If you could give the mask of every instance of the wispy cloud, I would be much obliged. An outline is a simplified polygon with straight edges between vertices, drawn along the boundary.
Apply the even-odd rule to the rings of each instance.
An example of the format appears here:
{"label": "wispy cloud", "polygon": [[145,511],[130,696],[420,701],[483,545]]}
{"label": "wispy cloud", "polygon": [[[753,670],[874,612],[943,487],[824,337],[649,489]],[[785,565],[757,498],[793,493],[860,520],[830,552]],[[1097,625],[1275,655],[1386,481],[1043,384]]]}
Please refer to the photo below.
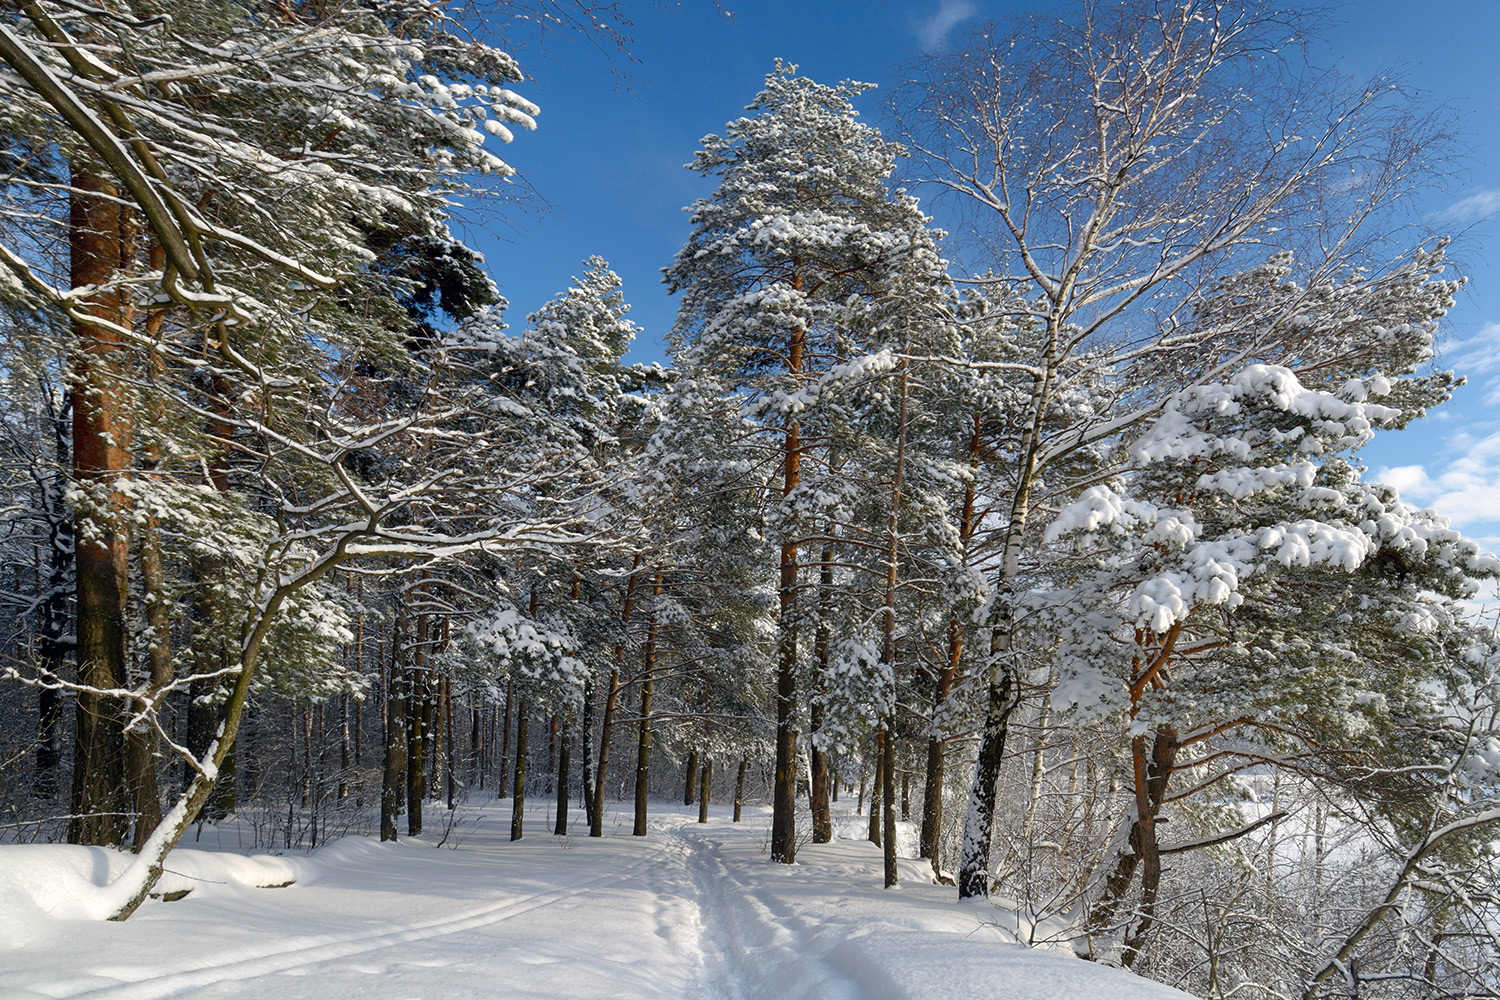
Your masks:
{"label": "wispy cloud", "polygon": [[1475,335],[1444,350],[1443,361],[1458,368],[1461,374],[1489,374],[1500,371],[1500,322],[1490,322],[1483,325]]}
{"label": "wispy cloud", "polygon": [[1429,507],[1450,518],[1455,526],[1472,536],[1493,538],[1500,527],[1500,431],[1491,429],[1480,435],[1461,432],[1450,437],[1447,449],[1453,457],[1446,462],[1378,468],[1370,478],[1394,486],[1407,502]]}
{"label": "wispy cloud", "polygon": [[918,32],[919,40],[924,51],[930,51],[940,47],[954,27],[977,14],[977,6],[970,0],[940,0],[938,10],[919,25]]}
{"label": "wispy cloud", "polygon": [[1445,365],[1484,389],[1484,404],[1488,406],[1500,405],[1500,322],[1485,323],[1475,335],[1464,341],[1448,347],[1439,360]]}
{"label": "wispy cloud", "polygon": [[1436,220],[1459,223],[1464,223],[1477,221],[1500,212],[1500,189],[1482,191],[1467,197],[1438,212],[1433,216]]}

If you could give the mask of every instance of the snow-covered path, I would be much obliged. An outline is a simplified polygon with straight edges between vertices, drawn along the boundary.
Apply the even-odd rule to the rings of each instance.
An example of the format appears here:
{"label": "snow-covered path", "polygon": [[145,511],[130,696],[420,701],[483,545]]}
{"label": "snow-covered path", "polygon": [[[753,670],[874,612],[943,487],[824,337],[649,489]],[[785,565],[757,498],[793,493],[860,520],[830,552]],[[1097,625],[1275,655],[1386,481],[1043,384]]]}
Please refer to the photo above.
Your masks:
{"label": "snow-covered path", "polygon": [[[173,997],[335,1000],[339,998],[701,998],[705,1000],[996,997],[1018,1000],[1100,997],[1122,1000],[1167,1000],[1184,994],[1067,957],[1018,947],[977,908],[954,904],[951,889],[924,884],[922,868],[911,862],[900,890],[880,889],[877,850],[860,840],[803,848],[796,867],[770,865],[764,853],[768,822],[760,813],[737,826],[720,817],[701,827],[682,813],[663,810],[653,818],[651,837],[557,838],[537,829],[521,842],[508,843],[500,808],[457,828],[458,849],[436,848],[420,838],[389,845],[352,837],[284,865],[298,880],[291,888],[263,889],[209,880],[180,902],[150,904],[124,925],[57,917],[42,908],[66,901],[72,871],[80,886],[103,877],[109,853],[57,847],[0,847],[0,998],[79,997],[144,1000]],[[215,866],[200,852],[178,852],[178,871],[212,872]]]}

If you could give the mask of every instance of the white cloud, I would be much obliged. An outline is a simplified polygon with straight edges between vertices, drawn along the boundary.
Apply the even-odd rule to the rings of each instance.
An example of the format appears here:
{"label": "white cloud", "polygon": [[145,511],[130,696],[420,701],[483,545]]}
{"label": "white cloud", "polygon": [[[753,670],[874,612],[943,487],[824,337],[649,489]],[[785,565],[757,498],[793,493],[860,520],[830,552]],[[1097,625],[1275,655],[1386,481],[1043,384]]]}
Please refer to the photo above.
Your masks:
{"label": "white cloud", "polygon": [[1408,465],[1377,470],[1376,477],[1378,481],[1393,487],[1404,495],[1415,497],[1421,494],[1430,481],[1423,465]]}
{"label": "white cloud", "polygon": [[977,6],[970,0],[940,0],[938,10],[918,27],[919,40],[924,51],[931,51],[941,46],[952,29],[977,13]]}
{"label": "white cloud", "polygon": [[1500,212],[1500,190],[1488,190],[1479,192],[1463,199],[1435,214],[1434,218],[1438,220],[1463,223],[1477,221]]}
{"label": "white cloud", "polygon": [[1372,479],[1395,487],[1406,501],[1434,509],[1450,519],[1454,526],[1472,536],[1494,536],[1500,533],[1500,430],[1491,430],[1480,437],[1463,431],[1449,439],[1449,448],[1455,456],[1444,468],[1429,464],[1379,468],[1372,473]]}

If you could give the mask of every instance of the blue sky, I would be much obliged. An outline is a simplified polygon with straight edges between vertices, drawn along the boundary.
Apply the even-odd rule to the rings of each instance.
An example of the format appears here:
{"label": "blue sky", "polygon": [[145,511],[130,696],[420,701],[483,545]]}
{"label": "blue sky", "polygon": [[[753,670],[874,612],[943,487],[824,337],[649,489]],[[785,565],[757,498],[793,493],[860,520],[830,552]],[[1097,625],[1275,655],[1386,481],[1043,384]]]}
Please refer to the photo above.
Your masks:
{"label": "blue sky", "polygon": [[[688,235],[685,205],[709,192],[710,184],[683,168],[705,135],[741,113],[778,56],[798,64],[803,74],[825,81],[853,78],[882,85],[861,108],[868,119],[881,124],[880,95],[902,78],[902,67],[967,23],[1057,4],[1008,0],[915,0],[911,3],[844,0],[722,0],[729,17],[708,0],[681,0],[680,6],[646,0],[623,0],[636,61],[610,58],[586,38],[563,36],[512,48],[533,80],[520,90],[542,107],[536,132],[523,132],[501,152],[531,189],[530,207],[510,207],[492,233],[467,233],[486,253],[491,272],[510,301],[512,326],[569,283],[586,255],[600,253],[621,274],[634,319],[645,329],[634,356],[642,360],[661,359],[660,340],[671,326],[675,305],[660,282],[660,272]],[[1384,435],[1364,451],[1371,474],[1394,483],[1410,501],[1434,506],[1492,549],[1500,549],[1500,267],[1491,248],[1500,226],[1486,218],[1500,213],[1500,93],[1493,52],[1500,35],[1500,0],[1448,0],[1437,6],[1402,0],[1359,0],[1339,6],[1315,57],[1359,78],[1394,68],[1429,99],[1459,111],[1468,157],[1464,170],[1422,195],[1420,214],[1463,236],[1458,252],[1471,281],[1449,318],[1442,342],[1442,363],[1470,376],[1453,401],[1404,432]]]}

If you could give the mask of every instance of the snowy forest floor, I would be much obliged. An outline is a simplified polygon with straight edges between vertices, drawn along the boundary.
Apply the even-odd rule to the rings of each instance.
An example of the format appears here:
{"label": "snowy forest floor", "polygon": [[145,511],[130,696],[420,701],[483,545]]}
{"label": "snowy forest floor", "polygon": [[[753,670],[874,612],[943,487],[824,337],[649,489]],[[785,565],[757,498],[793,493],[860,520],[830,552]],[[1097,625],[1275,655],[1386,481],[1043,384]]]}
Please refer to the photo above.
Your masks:
{"label": "snowy forest floor", "polygon": [[[899,889],[881,889],[879,849],[860,839],[801,847],[795,867],[768,863],[769,813],[751,809],[737,826],[717,807],[706,826],[680,807],[655,806],[647,839],[607,826],[605,839],[550,836],[539,821],[522,842],[508,842],[509,803],[463,813],[441,849],[433,846],[445,831],[439,813],[436,835],[383,844],[366,837],[345,837],[306,856],[243,856],[183,848],[171,855],[161,890],[195,888],[179,902],[150,902],[124,925],[78,918],[79,902],[123,860],[111,850],[50,845],[0,846],[0,998],[104,997],[135,1000],[176,997],[337,1000],[341,998],[646,998],[884,1000],[990,997],[1006,1000],[1169,1000],[1187,995],[1124,973],[1044,950],[1023,948],[1000,927],[995,907],[959,905],[949,887],[933,885],[924,862],[903,861]],[[244,884],[288,880],[295,884],[274,890]]]}

